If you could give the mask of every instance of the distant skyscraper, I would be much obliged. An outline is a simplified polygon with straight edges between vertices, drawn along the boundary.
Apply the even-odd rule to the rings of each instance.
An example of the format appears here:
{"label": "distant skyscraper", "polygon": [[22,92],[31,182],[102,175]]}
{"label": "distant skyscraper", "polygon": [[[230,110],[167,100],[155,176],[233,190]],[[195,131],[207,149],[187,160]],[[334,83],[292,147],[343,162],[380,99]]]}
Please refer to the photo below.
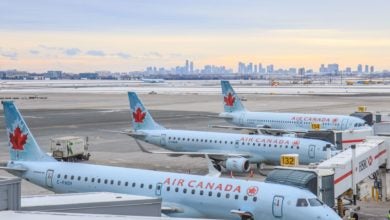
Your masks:
{"label": "distant skyscraper", "polygon": [[189,60],[186,60],[185,63],[185,73],[189,73]]}
{"label": "distant skyscraper", "polygon": [[352,71],[351,67],[347,67],[345,71],[347,73],[351,73]]}
{"label": "distant skyscraper", "polygon": [[257,66],[258,65],[254,65],[254,73],[258,73]]}
{"label": "distant skyscraper", "polygon": [[367,73],[369,72],[369,65],[365,65],[365,69],[364,72]]}
{"label": "distant skyscraper", "polygon": [[253,63],[249,63],[247,67],[247,69],[246,73],[250,74],[253,73]]}
{"label": "distant skyscraper", "polygon": [[363,71],[363,68],[362,64],[358,64],[357,68],[357,72],[360,73],[364,72]]}
{"label": "distant skyscraper", "polygon": [[241,62],[239,62],[238,65],[238,73],[243,74],[247,71],[245,70],[246,68],[245,63]]}
{"label": "distant skyscraper", "polygon": [[333,74],[337,74],[339,71],[339,65],[337,64],[328,64],[327,71],[329,73]]}
{"label": "distant skyscraper", "polygon": [[273,64],[269,65],[267,67],[267,73],[273,73],[274,72],[274,68]]}
{"label": "distant skyscraper", "polygon": [[189,72],[192,73],[194,72],[193,61],[191,61],[190,64],[189,68]]}
{"label": "distant skyscraper", "polygon": [[320,73],[326,73],[327,71],[327,69],[324,64],[321,64],[321,66],[319,70]]}
{"label": "distant skyscraper", "polygon": [[374,73],[374,66],[371,66],[370,69],[370,73]]}

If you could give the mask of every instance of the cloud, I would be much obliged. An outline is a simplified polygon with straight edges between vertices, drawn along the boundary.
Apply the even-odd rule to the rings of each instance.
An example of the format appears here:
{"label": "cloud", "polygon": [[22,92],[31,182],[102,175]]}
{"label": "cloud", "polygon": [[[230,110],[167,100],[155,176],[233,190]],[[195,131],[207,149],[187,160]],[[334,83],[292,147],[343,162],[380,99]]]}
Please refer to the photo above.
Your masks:
{"label": "cloud", "polygon": [[121,52],[117,52],[119,53],[115,53],[114,55],[124,59],[128,59],[131,58],[131,55],[127,53]]}
{"label": "cloud", "polygon": [[40,48],[48,50],[58,50],[62,51],[65,49],[61,47],[49,46],[41,44],[37,46],[41,47]]}
{"label": "cloud", "polygon": [[18,53],[14,51],[6,50],[2,50],[4,49],[0,48],[0,55],[4,57],[8,58],[12,60],[17,60],[18,56]]}
{"label": "cloud", "polygon": [[148,58],[161,58],[164,56],[158,52],[147,52],[149,53],[145,53],[144,56]]}
{"label": "cloud", "polygon": [[65,49],[64,54],[68,56],[73,56],[77,55],[81,53],[81,50],[77,48],[67,48],[69,49]]}
{"label": "cloud", "polygon": [[87,55],[94,56],[104,56],[106,55],[104,51],[98,50],[90,50],[86,52]]}
{"label": "cloud", "polygon": [[29,52],[34,55],[36,55],[40,53],[38,50],[33,49],[32,48]]}

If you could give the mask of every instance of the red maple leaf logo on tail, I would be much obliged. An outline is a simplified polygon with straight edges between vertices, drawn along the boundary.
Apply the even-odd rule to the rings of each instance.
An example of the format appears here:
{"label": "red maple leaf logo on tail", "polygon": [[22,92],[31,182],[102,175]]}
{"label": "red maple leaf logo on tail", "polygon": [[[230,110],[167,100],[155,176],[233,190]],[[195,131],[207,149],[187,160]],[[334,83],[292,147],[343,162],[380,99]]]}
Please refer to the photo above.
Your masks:
{"label": "red maple leaf logo on tail", "polygon": [[27,138],[27,134],[23,134],[20,128],[18,127],[16,127],[14,131],[14,132],[9,134],[9,138],[12,145],[12,147],[14,150],[18,150],[23,151],[24,149],[24,145],[26,144]]}
{"label": "red maple leaf logo on tail", "polygon": [[226,106],[230,106],[232,107],[235,101],[235,97],[231,94],[233,93],[228,93],[228,95],[224,97],[224,101]]}
{"label": "red maple leaf logo on tail", "polygon": [[144,118],[145,120],[146,112],[143,112],[139,106],[133,113],[134,122],[137,123],[143,123]]}

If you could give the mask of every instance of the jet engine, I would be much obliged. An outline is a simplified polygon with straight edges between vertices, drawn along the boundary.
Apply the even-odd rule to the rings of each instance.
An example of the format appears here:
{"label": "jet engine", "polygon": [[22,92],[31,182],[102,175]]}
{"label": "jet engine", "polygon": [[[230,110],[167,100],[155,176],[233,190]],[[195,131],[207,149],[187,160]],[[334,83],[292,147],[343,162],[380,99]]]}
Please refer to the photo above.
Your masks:
{"label": "jet engine", "polygon": [[232,158],[228,158],[224,163],[225,167],[228,171],[241,172],[248,172],[250,169],[250,164],[248,159],[241,157],[230,157]]}

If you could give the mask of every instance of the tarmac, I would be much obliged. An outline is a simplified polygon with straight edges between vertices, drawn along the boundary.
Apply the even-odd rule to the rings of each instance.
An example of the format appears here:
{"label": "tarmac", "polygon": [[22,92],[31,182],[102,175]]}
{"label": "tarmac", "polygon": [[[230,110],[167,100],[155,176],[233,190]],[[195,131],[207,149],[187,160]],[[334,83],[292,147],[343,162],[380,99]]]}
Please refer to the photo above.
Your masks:
{"label": "tarmac", "polygon": [[[204,158],[177,157],[173,158],[165,155],[155,155],[142,153],[131,137],[117,132],[131,128],[129,106],[126,91],[131,90],[143,90],[140,97],[156,121],[167,128],[211,131],[219,131],[208,126],[213,125],[229,125],[222,120],[211,116],[218,114],[222,109],[222,96],[214,91],[218,86],[218,81],[197,82],[196,88],[213,91],[208,93],[194,91],[188,92],[189,87],[184,91],[179,90],[184,82],[169,82],[162,84],[148,84],[136,83],[131,86],[110,84],[110,86],[121,88],[113,92],[106,92],[106,86],[99,90],[101,85],[86,85],[92,92],[81,91],[71,86],[63,90],[54,85],[45,84],[34,86],[34,92],[23,90],[24,84],[16,81],[5,89],[0,87],[0,99],[13,99],[23,115],[39,144],[45,151],[49,151],[50,139],[54,137],[71,136],[88,136],[91,156],[89,163],[157,170],[202,174],[207,173],[207,164]],[[349,114],[357,110],[357,106],[366,105],[369,112],[390,112],[390,93],[364,92],[353,94],[347,92],[334,94],[329,93],[299,94],[299,86],[295,92],[260,94],[254,91],[245,93],[247,100],[243,103],[248,110],[257,111],[294,112],[337,114]],[[385,216],[390,206],[390,202],[361,202],[363,219],[383,219],[378,216]],[[0,163],[8,160],[7,138],[5,134],[4,120],[0,119]],[[22,180],[22,195],[46,194],[51,192]],[[175,92],[163,92],[162,87],[176,88]],[[151,150],[162,150],[154,146],[145,143],[145,147]],[[0,171],[0,176],[11,176],[6,172]],[[255,175],[255,180],[263,180],[263,176]],[[148,94],[148,91],[160,91],[155,94]],[[243,86],[247,88],[248,84],[245,80]],[[246,175],[237,178],[251,178]],[[238,84],[237,92],[242,90]],[[218,130],[226,132],[234,132],[229,130]],[[0,118],[4,118],[1,109]],[[366,87],[363,91],[372,89]],[[73,92],[66,92],[69,88]],[[386,90],[390,90],[390,85]]]}

